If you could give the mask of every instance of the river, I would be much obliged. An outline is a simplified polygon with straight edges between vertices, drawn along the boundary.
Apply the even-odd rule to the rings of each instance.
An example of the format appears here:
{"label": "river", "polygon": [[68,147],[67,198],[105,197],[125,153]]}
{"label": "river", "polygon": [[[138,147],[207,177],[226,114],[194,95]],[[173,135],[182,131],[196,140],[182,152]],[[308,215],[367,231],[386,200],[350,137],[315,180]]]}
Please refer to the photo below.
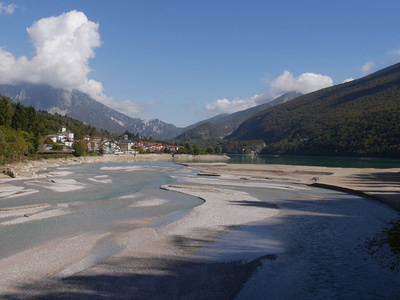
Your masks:
{"label": "river", "polygon": [[[49,171],[54,176],[47,178],[28,178],[7,182],[17,187],[38,191],[36,193],[0,199],[0,208],[47,203],[46,212],[56,211],[62,214],[58,216],[31,221],[29,217],[25,218],[26,222],[12,224],[8,218],[0,218],[0,259],[37,245],[57,239],[70,237],[89,232],[108,232],[119,224],[145,218],[152,218],[151,226],[160,226],[182,217],[194,207],[203,203],[200,199],[177,193],[161,190],[160,186],[173,182],[178,181],[185,169],[181,166],[163,162],[145,163],[120,162],[119,163],[85,164],[58,168]],[[133,230],[138,225],[124,226],[125,231]]]}

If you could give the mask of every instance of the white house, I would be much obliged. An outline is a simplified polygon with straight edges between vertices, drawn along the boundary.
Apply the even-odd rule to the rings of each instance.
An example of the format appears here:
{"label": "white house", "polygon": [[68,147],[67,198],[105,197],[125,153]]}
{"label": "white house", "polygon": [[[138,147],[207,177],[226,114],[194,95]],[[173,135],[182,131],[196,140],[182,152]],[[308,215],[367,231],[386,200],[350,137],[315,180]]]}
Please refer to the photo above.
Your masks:
{"label": "white house", "polygon": [[74,139],[74,133],[71,131],[67,131],[67,130],[66,126],[61,126],[58,133],[47,136],[49,138],[54,142],[52,143],[58,143],[63,145],[67,147],[72,147]]}

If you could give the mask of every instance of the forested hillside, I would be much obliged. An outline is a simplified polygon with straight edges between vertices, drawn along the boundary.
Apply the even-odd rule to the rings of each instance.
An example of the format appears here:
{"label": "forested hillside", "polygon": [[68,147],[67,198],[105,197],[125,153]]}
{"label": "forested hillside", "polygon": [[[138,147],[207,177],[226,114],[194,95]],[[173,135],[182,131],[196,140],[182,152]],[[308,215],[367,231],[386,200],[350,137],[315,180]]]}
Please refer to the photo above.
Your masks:
{"label": "forested hillside", "polygon": [[152,137],[158,139],[169,139],[181,133],[182,129],[178,128],[174,125],[165,123],[157,119],[146,121],[137,118],[133,118],[114,110],[95,100],[88,95],[77,90],[70,91],[45,85],[24,83],[12,85],[0,84],[0,93],[9,97],[15,101],[27,106],[32,106],[36,109],[68,116],[97,128],[120,134],[126,130],[137,133],[147,138]]}
{"label": "forested hillside", "polygon": [[180,135],[172,140],[178,143],[184,143],[189,142],[198,144],[202,146],[216,145],[224,138],[224,134],[214,125],[210,122],[206,122],[195,127],[191,129]]}
{"label": "forested hillside", "polygon": [[32,154],[37,152],[39,148],[41,139],[46,135],[55,133],[59,131],[61,125],[66,126],[68,130],[73,131],[75,135],[75,139],[81,139],[86,135],[101,137],[106,135],[109,136],[108,132],[101,131],[89,125],[65,116],[61,116],[57,114],[53,115],[43,111],[36,111],[32,106],[26,107],[19,103],[15,104],[7,97],[0,95],[0,163],[7,161],[12,161],[27,155]]}
{"label": "forested hillside", "polygon": [[283,95],[270,102],[265,103],[240,111],[230,114],[222,114],[195,124],[185,128],[184,133],[174,138],[173,140],[184,142],[195,142],[201,144],[214,144],[220,141],[221,139],[230,134],[239,127],[239,125],[253,115],[275,105],[287,102],[301,95],[299,92],[291,92]]}
{"label": "forested hillside", "polygon": [[335,155],[400,157],[400,64],[396,64],[366,77],[347,83],[328,88],[302,96],[291,101],[268,109],[250,118],[241,125],[228,139],[233,140],[250,140],[261,139],[267,144],[262,153],[269,154]]}

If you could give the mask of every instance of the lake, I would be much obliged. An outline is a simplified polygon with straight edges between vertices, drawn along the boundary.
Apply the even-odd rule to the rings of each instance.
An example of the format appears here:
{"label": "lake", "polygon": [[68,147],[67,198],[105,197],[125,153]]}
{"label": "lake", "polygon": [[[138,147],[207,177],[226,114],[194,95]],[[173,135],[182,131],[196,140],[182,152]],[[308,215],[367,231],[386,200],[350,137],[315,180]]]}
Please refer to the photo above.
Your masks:
{"label": "lake", "polygon": [[230,157],[229,164],[271,164],[294,165],[316,166],[350,168],[376,168],[380,169],[391,168],[400,168],[400,160],[396,159],[374,158],[341,157],[322,157],[300,156],[289,156],[267,155],[257,155],[253,156],[249,155],[243,155],[227,154]]}

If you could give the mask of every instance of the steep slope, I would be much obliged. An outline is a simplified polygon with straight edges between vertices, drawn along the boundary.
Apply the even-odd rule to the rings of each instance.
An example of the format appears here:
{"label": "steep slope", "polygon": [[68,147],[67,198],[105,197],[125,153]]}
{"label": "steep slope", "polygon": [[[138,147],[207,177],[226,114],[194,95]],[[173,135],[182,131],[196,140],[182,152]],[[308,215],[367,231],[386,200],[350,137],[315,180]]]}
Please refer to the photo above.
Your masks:
{"label": "steep slope", "polygon": [[[226,136],[233,132],[242,123],[251,116],[257,113],[275,105],[287,102],[301,95],[300,93],[295,92],[291,92],[281,96],[270,102],[266,103],[241,111],[236,112],[231,114],[222,114],[206,120],[197,123],[187,127],[184,129],[184,133],[174,139],[181,141],[192,141],[191,138],[196,136],[196,140],[203,139],[200,137],[216,137],[221,138]],[[214,126],[206,125],[208,126],[202,126],[206,123],[210,123]],[[211,131],[207,133],[205,132],[207,129]]]}
{"label": "steep slope", "polygon": [[45,85],[21,84],[17,85],[0,85],[0,93],[4,94],[26,106],[31,105],[37,109],[69,116],[98,128],[112,132],[120,133],[126,130],[137,133],[145,137],[152,137],[158,139],[168,139],[182,132],[182,129],[175,127],[174,125],[165,123],[157,119],[146,121],[136,118],[132,118],[116,111],[91,98],[86,94],[76,90],[68,91],[62,89],[58,89]]}
{"label": "steep slope", "polygon": [[400,156],[400,63],[392,66],[358,80],[317,91],[300,97],[284,104],[270,108],[253,116],[242,124],[227,138],[231,140],[246,140],[261,139],[267,144],[264,153],[304,154],[323,155],[365,155]]}
{"label": "steep slope", "polygon": [[202,145],[207,141],[207,144],[215,144],[215,142],[221,140],[224,136],[222,132],[214,125],[210,122],[207,122],[200,125],[185,132],[174,139],[176,141],[181,143],[188,142],[196,143]]}
{"label": "steep slope", "polygon": [[224,119],[226,119],[224,118],[230,115],[228,114],[220,114],[218,115],[213,117],[205,120],[200,121],[194,124],[188,126],[184,128],[183,127],[183,132],[186,132],[192,129],[205,123],[209,122],[213,124],[215,124]]}
{"label": "steep slope", "polygon": [[217,127],[222,131],[225,136],[229,135],[235,130],[246,120],[253,115],[275,105],[287,102],[302,95],[301,93],[295,92],[289,92],[277,98],[270,102],[265,103],[245,110],[236,112],[225,117],[213,123]]}

